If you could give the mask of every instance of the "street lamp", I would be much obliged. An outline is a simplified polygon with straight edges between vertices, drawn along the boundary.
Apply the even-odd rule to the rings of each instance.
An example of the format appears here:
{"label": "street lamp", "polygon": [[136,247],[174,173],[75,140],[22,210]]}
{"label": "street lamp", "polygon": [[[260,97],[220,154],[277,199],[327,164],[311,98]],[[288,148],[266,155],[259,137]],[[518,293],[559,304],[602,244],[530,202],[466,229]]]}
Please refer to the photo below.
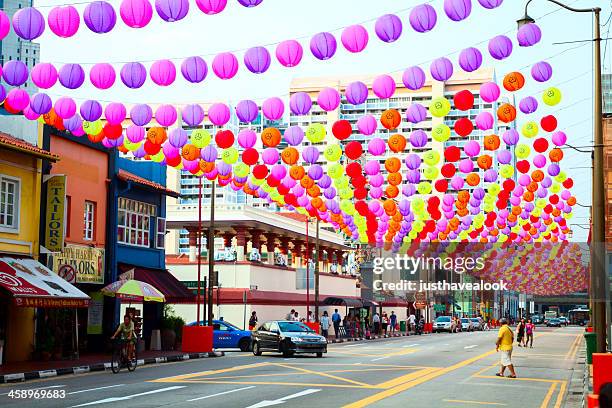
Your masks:
{"label": "street lamp", "polygon": [[[601,58],[600,16],[601,8],[597,7],[591,8],[574,8],[555,0],[546,0],[567,10],[577,13],[594,13],[594,59],[593,63],[594,81],[594,139],[592,181],[592,204],[591,241],[594,245],[591,251],[590,293],[592,320],[593,327],[596,334],[596,352],[605,352],[606,346],[605,324],[606,320],[605,290],[606,270],[604,261],[605,255],[605,189],[603,169],[604,162],[603,153],[603,134]],[[528,6],[534,0],[528,0],[525,6],[525,12],[523,17],[516,21],[519,28],[526,24],[536,22],[528,14]]]}

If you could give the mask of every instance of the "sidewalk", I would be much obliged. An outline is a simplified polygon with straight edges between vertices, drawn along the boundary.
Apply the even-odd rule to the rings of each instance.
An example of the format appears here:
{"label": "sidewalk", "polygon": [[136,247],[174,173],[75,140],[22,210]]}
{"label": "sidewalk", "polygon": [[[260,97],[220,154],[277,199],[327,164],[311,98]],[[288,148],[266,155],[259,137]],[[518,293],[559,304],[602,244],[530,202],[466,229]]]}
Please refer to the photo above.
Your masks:
{"label": "sidewalk", "polygon": [[[103,354],[87,354],[76,360],[42,361],[31,361],[14,363],[10,363],[0,366],[0,383],[20,382],[35,379],[45,378],[63,375],[76,374],[99,371],[103,371],[110,368],[110,355],[107,353]],[[188,360],[193,359],[224,356],[223,352],[215,351],[208,353],[185,353],[178,351],[146,351],[139,354],[138,365],[155,364]]]}

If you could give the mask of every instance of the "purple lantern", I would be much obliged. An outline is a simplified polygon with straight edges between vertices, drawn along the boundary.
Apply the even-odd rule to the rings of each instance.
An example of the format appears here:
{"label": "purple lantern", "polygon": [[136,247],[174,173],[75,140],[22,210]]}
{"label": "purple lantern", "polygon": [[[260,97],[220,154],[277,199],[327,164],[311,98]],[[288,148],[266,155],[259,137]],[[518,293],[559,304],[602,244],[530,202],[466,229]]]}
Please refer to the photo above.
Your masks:
{"label": "purple lantern", "polygon": [[49,13],[47,20],[49,27],[54,34],[60,37],[67,38],[73,36],[78,30],[80,23],[80,17],[76,8],[69,5],[65,6],[54,7]]}
{"label": "purple lantern", "polygon": [[310,48],[311,52],[317,59],[322,60],[326,60],[332,58],[336,51],[337,47],[337,43],[335,37],[331,33],[325,32],[321,32],[313,36],[310,42]]}
{"label": "purple lantern", "polygon": [[146,81],[147,73],[146,69],[144,65],[138,62],[133,62],[124,64],[120,72],[120,76],[123,83],[129,88],[133,89],[137,89],[141,87],[144,83]]}
{"label": "purple lantern", "polygon": [[11,24],[11,23],[8,17],[5,12],[0,10],[0,40],[4,39],[8,34],[10,32]]}
{"label": "purple lantern", "polygon": [[517,144],[519,140],[520,136],[518,132],[514,129],[510,129],[506,131],[505,131],[502,136],[503,141],[509,146],[512,146]]}
{"label": "purple lantern", "polygon": [[92,122],[97,120],[101,117],[102,113],[102,107],[100,103],[94,100],[87,100],[80,105],[79,111],[82,118],[87,121]]}
{"label": "purple lantern", "polygon": [[290,98],[290,109],[293,114],[298,115],[304,115],[308,114],[312,106],[312,101],[309,95],[305,92],[298,92],[293,94]]}
{"label": "purple lantern", "polygon": [[488,48],[490,54],[494,59],[498,60],[502,60],[510,56],[512,52],[513,47],[512,42],[508,36],[500,35],[493,38],[489,41]]}
{"label": "purple lantern", "polygon": [[87,26],[92,32],[100,34],[109,32],[114,28],[116,21],[116,14],[112,5],[105,1],[95,1],[88,4],[85,9],[83,15],[84,21]]}
{"label": "purple lantern", "polygon": [[535,23],[530,23],[524,25],[520,27],[517,34],[517,39],[520,47],[529,47],[534,45],[541,41],[542,34],[540,29]]}
{"label": "purple lantern", "polygon": [[64,120],[63,123],[64,127],[68,130],[73,133],[78,129],[82,127],[82,121],[81,117],[77,114],[74,115]]}
{"label": "purple lantern", "polygon": [[418,103],[412,103],[408,108],[406,112],[406,120],[411,123],[417,124],[423,121],[427,118],[427,109],[422,105]]}
{"label": "purple lantern", "polygon": [[45,29],[45,20],[41,12],[32,7],[26,7],[21,9],[20,9],[13,15],[12,19],[13,29],[18,36],[26,40],[32,40],[41,36]]}
{"label": "purple lantern", "polygon": [[421,148],[425,146],[428,142],[428,138],[427,134],[423,131],[419,129],[412,132],[411,133],[409,137],[409,140],[413,147],[417,148]]}
{"label": "purple lantern", "polygon": [[347,85],[345,92],[345,96],[348,102],[353,105],[358,105],[363,104],[366,100],[368,96],[368,88],[363,82],[357,81],[351,83]]}
{"label": "purple lantern", "polygon": [[189,10],[189,0],[155,0],[155,7],[158,15],[164,20],[168,22],[173,22],[178,21],[184,18],[187,14]]}
{"label": "purple lantern", "polygon": [[531,74],[534,79],[538,82],[545,82],[549,80],[552,76],[552,66],[548,63],[544,61],[540,61],[532,66],[531,70]]}
{"label": "purple lantern", "polygon": [[302,58],[303,54],[303,50],[300,43],[294,40],[287,40],[278,44],[276,51],[276,58],[283,66],[288,67],[293,67],[297,66],[300,62]]}
{"label": "purple lantern", "polygon": [[327,112],[334,111],[339,106],[340,102],[340,95],[338,91],[333,88],[327,87],[322,89],[319,93],[317,97],[317,103],[323,110]]}
{"label": "purple lantern", "polygon": [[212,65],[213,71],[218,78],[225,80],[233,78],[236,74],[238,70],[238,61],[234,54],[228,52],[224,52],[219,54],[214,57]]}
{"label": "purple lantern", "polygon": [[460,52],[459,59],[459,64],[462,69],[467,72],[472,72],[480,68],[483,58],[481,52],[477,48],[471,47],[465,49]]}
{"label": "purple lantern", "polygon": [[401,36],[402,32],[402,24],[401,19],[397,16],[393,14],[387,14],[378,18],[375,25],[375,31],[377,36],[384,42],[389,43],[396,41]]}
{"label": "purple lantern", "polygon": [[264,47],[252,47],[246,51],[245,55],[243,60],[245,65],[250,72],[257,74],[261,74],[267,71],[271,63],[271,57],[269,51]]}
{"label": "purple lantern", "polygon": [[177,111],[172,105],[164,104],[158,107],[155,112],[155,118],[158,123],[163,127],[167,127],[171,126],[176,122],[177,118]]}
{"label": "purple lantern", "polygon": [[14,86],[20,86],[24,84],[28,78],[28,69],[25,63],[21,61],[15,60],[9,60],[4,66],[2,70],[2,77],[9,85]]}
{"label": "purple lantern", "polygon": [[502,4],[503,0],[478,0],[478,1],[482,7],[489,9],[493,9],[498,7]]}
{"label": "purple lantern", "polygon": [[89,74],[91,83],[98,89],[108,89],[114,84],[116,77],[115,71],[112,65],[107,63],[98,63],[93,66]]}
{"label": "purple lantern", "polygon": [[246,123],[250,123],[256,120],[258,116],[258,106],[254,101],[250,100],[243,100],[239,101],[235,108],[236,114],[240,122]]}
{"label": "purple lantern", "polygon": [[104,114],[106,119],[110,124],[115,125],[121,124],[126,117],[126,110],[125,106],[121,103],[111,103],[106,106],[104,110]]}
{"label": "purple lantern", "polygon": [[138,126],[145,126],[151,121],[153,113],[151,107],[145,104],[139,104],[132,107],[130,111],[130,117],[133,123]]}
{"label": "purple lantern", "polygon": [[431,5],[427,4],[418,5],[412,9],[409,16],[409,20],[410,24],[415,31],[422,33],[427,32],[433,29],[437,21],[437,15],[435,9]]}
{"label": "purple lantern", "polygon": [[285,131],[283,137],[288,144],[292,146],[296,146],[300,144],[304,138],[304,131],[298,126],[289,126]]}
{"label": "purple lantern", "polygon": [[243,6],[248,8],[255,7],[262,3],[263,0],[238,0],[239,3]]}
{"label": "purple lantern", "polygon": [[370,135],[374,134],[377,128],[378,124],[377,120],[371,115],[366,115],[359,118],[357,122],[357,127],[360,133],[366,136],[370,136]]}
{"label": "purple lantern", "polygon": [[489,82],[481,85],[480,89],[480,93],[481,97],[485,102],[490,103],[497,101],[501,93],[499,86],[493,82]]}
{"label": "purple lantern", "polygon": [[208,15],[212,15],[217,14],[223,11],[227,4],[227,0],[196,0],[196,4],[201,11]]}
{"label": "purple lantern", "polygon": [[280,98],[276,97],[272,97],[265,100],[262,104],[262,112],[266,118],[272,121],[277,121],[281,119],[284,113],[284,103]]}
{"label": "purple lantern", "polygon": [[448,58],[442,57],[437,59],[436,59],[431,63],[430,68],[430,72],[433,78],[438,81],[441,82],[447,81],[453,74],[453,66],[451,61]]}
{"label": "purple lantern", "polygon": [[173,63],[167,59],[155,61],[151,66],[149,74],[154,83],[160,86],[168,86],[172,84],[175,80],[176,76],[176,69]]}
{"label": "purple lantern", "polygon": [[405,159],[405,163],[407,167],[411,170],[418,170],[421,164],[421,158],[418,154],[412,153],[408,155],[407,155]]}
{"label": "purple lantern", "polygon": [[472,6],[471,4],[471,0],[444,0],[444,10],[446,14],[451,20],[456,21],[460,21],[466,19],[470,15]]}
{"label": "purple lantern", "polygon": [[421,174],[420,171],[416,170],[411,170],[407,172],[407,181],[412,184],[417,184],[419,183],[421,178]]}
{"label": "purple lantern", "polygon": [[76,89],[80,87],[83,83],[85,78],[85,73],[82,67],[78,64],[65,64],[60,68],[59,73],[59,82],[65,87],[69,89]]}
{"label": "purple lantern", "polygon": [[511,162],[512,158],[512,153],[508,150],[503,149],[505,150],[500,150],[497,154],[497,159],[500,164],[508,164]]}
{"label": "purple lantern", "polygon": [[25,107],[29,105],[30,100],[29,95],[25,90],[18,88],[14,88],[8,92],[5,102],[12,108],[17,111],[22,111]]}
{"label": "purple lantern", "polygon": [[319,157],[320,153],[318,149],[314,146],[307,146],[302,152],[302,157],[305,162],[309,164],[313,164],[316,163]]}
{"label": "purple lantern", "polygon": [[523,98],[519,103],[519,108],[522,112],[526,114],[530,114],[536,111],[538,107],[538,104],[537,99],[531,96],[530,96]]}
{"label": "purple lantern", "polygon": [[222,103],[215,103],[210,106],[208,113],[208,117],[213,125],[218,126],[223,126],[229,121],[230,117],[230,110],[228,106]]}
{"label": "purple lantern", "polygon": [[180,127],[174,129],[169,132],[168,139],[168,143],[172,146],[176,148],[180,148],[187,144],[189,137],[186,131]]}
{"label": "purple lantern", "polygon": [[363,26],[359,25],[352,25],[344,29],[341,35],[341,40],[343,45],[349,52],[353,53],[357,53],[363,51],[367,45],[369,38],[367,30]]}
{"label": "purple lantern", "polygon": [[214,145],[211,144],[200,150],[200,154],[202,159],[207,162],[213,162],[217,159],[218,155],[218,151]]}
{"label": "purple lantern", "polygon": [[201,124],[204,119],[205,115],[204,109],[200,105],[196,104],[191,104],[185,106],[182,110],[182,119],[187,125],[192,126],[197,126]]}
{"label": "purple lantern", "polygon": [[149,0],[122,0],[120,7],[120,14],[121,18],[127,26],[134,28],[141,28],[146,26],[151,20],[153,12],[152,6]]}
{"label": "purple lantern", "polygon": [[30,101],[30,107],[32,111],[38,114],[43,115],[47,113],[51,110],[52,106],[52,101],[50,97],[46,94],[42,93],[38,93],[33,95]]}
{"label": "purple lantern", "polygon": [[76,104],[72,98],[66,97],[60,97],[55,103],[54,109],[56,114],[63,119],[67,119],[73,116],[76,112]]}
{"label": "purple lantern", "polygon": [[403,82],[407,89],[413,90],[417,90],[421,89],[424,85],[426,80],[425,72],[421,68],[417,66],[412,66],[404,71],[402,78]]}
{"label": "purple lantern", "polygon": [[377,96],[381,99],[387,99],[393,96],[395,92],[396,88],[396,84],[394,79],[390,76],[385,74],[386,75],[381,75],[375,78],[372,85],[372,89],[376,96]]}
{"label": "purple lantern", "polygon": [[192,83],[199,83],[203,81],[206,77],[208,72],[207,64],[201,57],[197,56],[192,56],[194,57],[189,57],[184,60],[181,65],[181,72],[184,78],[188,81]]}

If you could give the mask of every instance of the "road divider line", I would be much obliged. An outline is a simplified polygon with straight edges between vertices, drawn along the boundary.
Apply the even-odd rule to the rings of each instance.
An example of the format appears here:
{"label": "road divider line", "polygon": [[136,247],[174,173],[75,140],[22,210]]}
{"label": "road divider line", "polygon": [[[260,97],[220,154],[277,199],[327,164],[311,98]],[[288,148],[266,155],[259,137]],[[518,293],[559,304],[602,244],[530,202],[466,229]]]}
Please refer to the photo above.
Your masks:
{"label": "road divider line", "polygon": [[123,386],[126,384],[114,384],[116,385],[105,386],[94,388],[76,391],[66,393],[68,394],[66,395],[70,395],[82,393],[94,391],[104,389],[113,388]]}
{"label": "road divider line", "polygon": [[566,390],[567,386],[567,382],[565,381],[563,382],[562,382],[560,386],[560,390],[555,403],[554,408],[560,408],[561,406],[561,404],[565,395]]}
{"label": "road divider line", "polygon": [[245,390],[255,388],[255,386],[246,386],[248,387],[244,387],[236,389],[226,391],[204,396],[191,399],[187,400],[187,402],[191,402],[206,399],[228,394]]}
{"label": "road divider line", "polygon": [[382,357],[381,357],[370,360],[372,362],[379,361],[387,358],[390,356],[384,356]]}
{"label": "road divider line", "polygon": [[446,399],[442,400],[445,402],[460,403],[468,404],[485,405],[508,406],[504,403],[492,402],[478,401],[464,400]]}
{"label": "road divider line", "polygon": [[548,407],[548,405],[557,386],[557,383],[553,383],[549,388],[549,389],[541,405],[540,404],[540,408],[544,408]]}
{"label": "road divider line", "polygon": [[371,385],[365,383],[344,378],[323,372],[314,371],[299,367],[293,367],[289,365],[278,363],[274,365],[295,370],[310,374],[329,378],[334,379],[338,381],[345,382],[365,387],[369,387]]}
{"label": "road divider line", "polygon": [[222,380],[220,381],[204,379],[202,380],[187,380],[186,383],[201,384],[225,384],[248,385],[272,385],[276,386],[280,385],[287,386],[294,386],[303,387],[305,386],[312,387],[345,388],[368,389],[376,389],[376,386],[365,386],[346,384],[313,383],[295,382],[276,382],[242,381],[226,381]]}
{"label": "road divider line", "polygon": [[259,408],[264,407],[281,404],[288,400],[301,397],[315,393],[321,391],[320,389],[306,389],[306,390],[287,396],[274,400],[265,400],[253,405],[246,408]]}
{"label": "road divider line", "polygon": [[413,380],[419,378],[419,377],[436,371],[441,368],[428,368],[420,370],[398,377],[375,385],[377,388],[388,389],[399,385]]}
{"label": "road divider line", "polygon": [[471,345],[469,346],[465,346],[464,349],[471,349],[479,346],[477,345]]}
{"label": "road divider line", "polygon": [[179,382],[183,380],[187,380],[192,379],[198,377],[210,376],[211,375],[248,369],[271,365],[271,363],[265,362],[261,362],[263,363],[258,363],[236,366],[223,369],[202,371],[203,372],[197,372],[175,376],[160,378],[153,380],[148,381],[150,382]]}

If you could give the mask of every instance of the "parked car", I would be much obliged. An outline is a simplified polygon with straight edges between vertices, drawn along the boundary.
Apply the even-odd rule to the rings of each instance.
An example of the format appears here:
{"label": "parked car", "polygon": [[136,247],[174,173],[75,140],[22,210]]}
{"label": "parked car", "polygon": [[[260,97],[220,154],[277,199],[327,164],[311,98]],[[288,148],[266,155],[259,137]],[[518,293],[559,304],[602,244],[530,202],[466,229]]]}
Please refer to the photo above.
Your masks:
{"label": "parked car", "polygon": [[459,319],[461,320],[462,331],[466,331],[471,332],[469,331],[474,331],[474,325],[472,321],[468,318],[463,318]]}
{"label": "parked car", "polygon": [[558,318],[552,318],[548,320],[546,324],[547,327],[561,327],[561,320]]}
{"label": "parked car", "polygon": [[567,326],[569,323],[568,319],[566,317],[562,316],[558,318],[560,321],[562,325]]}
{"label": "parked car", "polygon": [[472,321],[474,328],[474,330],[482,331],[484,328],[484,320],[483,322],[482,318],[471,318],[470,320]]}
{"label": "parked car", "polygon": [[544,318],[540,315],[533,315],[532,317],[531,315],[532,322],[537,325],[539,324],[543,324],[544,322]]}
{"label": "parked car", "polygon": [[264,351],[281,352],[286,358],[294,354],[313,353],[318,357],[322,357],[327,351],[327,341],[325,337],[319,335],[303,323],[294,321],[280,321],[276,320],[263,323],[259,328],[251,333],[252,347],[252,351],[254,355],[259,356]]}
{"label": "parked car", "polygon": [[433,324],[433,331],[437,333],[444,331],[451,333],[453,333],[456,329],[454,321],[450,316],[440,316],[436,318]]}
{"label": "parked car", "polygon": [[[213,348],[217,349],[220,348],[238,348],[242,351],[250,351],[251,345],[251,331],[243,330],[228,322],[223,320],[213,320]],[[193,322],[187,325],[190,326],[195,326],[198,322]],[[201,324],[205,325],[208,323],[202,320]]]}

